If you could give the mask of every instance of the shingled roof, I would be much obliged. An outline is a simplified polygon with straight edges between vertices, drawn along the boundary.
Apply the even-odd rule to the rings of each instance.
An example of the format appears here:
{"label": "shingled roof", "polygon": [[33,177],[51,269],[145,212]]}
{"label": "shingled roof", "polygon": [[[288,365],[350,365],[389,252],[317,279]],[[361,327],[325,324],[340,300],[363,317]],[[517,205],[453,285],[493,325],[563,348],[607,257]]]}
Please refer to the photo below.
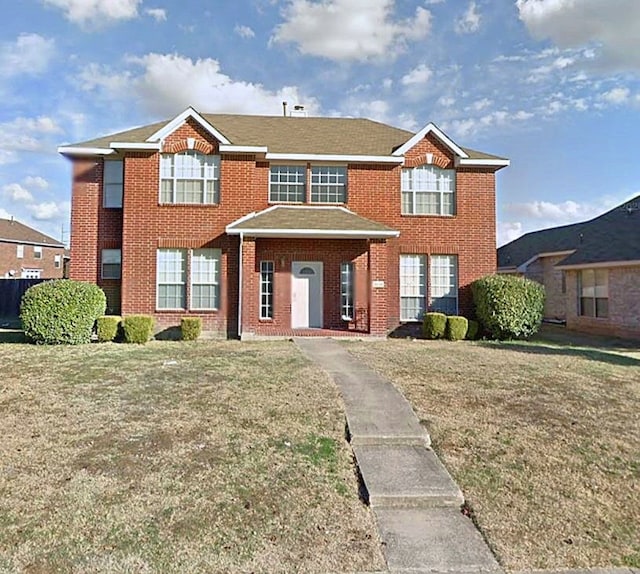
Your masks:
{"label": "shingled roof", "polygon": [[32,228],[25,225],[14,219],[0,219],[0,241],[4,241],[14,243],[21,243],[55,247],[65,247],[62,243]]}
{"label": "shingled roof", "polygon": [[575,251],[556,265],[567,266],[614,262],[621,263],[628,261],[640,261],[640,195],[589,221],[528,233],[498,249],[498,267],[502,269],[515,268],[543,253]]}

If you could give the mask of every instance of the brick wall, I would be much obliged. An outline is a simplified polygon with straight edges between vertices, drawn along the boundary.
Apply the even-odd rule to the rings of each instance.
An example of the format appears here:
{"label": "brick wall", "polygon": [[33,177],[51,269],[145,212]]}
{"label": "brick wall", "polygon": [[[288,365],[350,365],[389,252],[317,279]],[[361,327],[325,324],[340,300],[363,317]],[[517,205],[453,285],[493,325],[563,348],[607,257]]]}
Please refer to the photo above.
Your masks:
{"label": "brick wall", "polygon": [[[15,278],[20,278],[23,269],[41,269],[41,278],[54,279],[63,277],[63,261],[64,249],[61,247],[53,247],[41,246],[42,258],[36,258],[34,254],[34,245],[0,241],[0,277],[8,276],[9,271],[15,271]],[[17,245],[23,245],[23,258],[17,258]],[[55,256],[59,257],[59,267],[55,267]]]}
{"label": "brick wall", "polygon": [[563,320],[566,318],[566,293],[563,292],[563,272],[554,266],[567,256],[565,255],[540,257],[528,267],[525,276],[542,284],[545,288],[545,299],[544,318]]}

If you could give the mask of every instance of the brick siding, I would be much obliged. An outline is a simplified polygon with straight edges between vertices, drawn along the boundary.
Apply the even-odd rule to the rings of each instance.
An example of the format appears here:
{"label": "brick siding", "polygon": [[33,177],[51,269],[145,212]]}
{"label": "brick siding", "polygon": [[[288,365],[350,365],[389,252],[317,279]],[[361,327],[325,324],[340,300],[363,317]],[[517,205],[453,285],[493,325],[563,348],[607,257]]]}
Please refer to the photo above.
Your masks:
{"label": "brick siding", "polygon": [[[40,246],[42,251],[42,257],[37,259],[34,255],[34,245],[0,241],[0,277],[8,276],[10,270],[15,272],[14,277],[20,278],[23,269],[37,269],[41,270],[41,278],[48,279],[63,278],[64,248],[60,247],[56,247]],[[17,245],[23,245],[23,258],[17,258]],[[59,257],[59,267],[55,266],[55,256]]]}

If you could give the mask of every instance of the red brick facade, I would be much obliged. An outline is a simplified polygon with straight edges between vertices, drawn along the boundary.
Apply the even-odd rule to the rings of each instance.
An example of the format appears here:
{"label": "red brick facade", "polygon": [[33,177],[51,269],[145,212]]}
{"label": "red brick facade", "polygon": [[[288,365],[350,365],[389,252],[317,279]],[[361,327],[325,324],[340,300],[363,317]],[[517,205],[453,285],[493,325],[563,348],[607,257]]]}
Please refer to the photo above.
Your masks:
{"label": "red brick facade", "polygon": [[[238,317],[240,239],[226,234],[225,227],[242,216],[268,208],[269,162],[252,154],[222,154],[220,168],[220,202],[216,205],[159,205],[160,154],[156,151],[137,151],[124,154],[124,196],[122,209],[102,208],[102,158],[74,158],[72,213],[71,278],[95,282],[106,290],[113,312],[154,314],[158,329],[178,324],[181,316],[192,315],[203,317],[205,330],[234,336],[239,332]],[[244,237],[242,244],[242,291],[241,330],[243,334],[267,335],[289,333],[291,325],[291,262],[296,261],[318,261],[323,263],[323,328],[383,335],[400,325],[399,298],[399,254],[456,255],[458,260],[459,305],[461,315],[471,313],[469,284],[477,278],[496,271],[495,230],[495,167],[456,168],[456,208],[454,217],[401,215],[401,165],[352,163],[348,165],[348,210],[400,232],[396,239],[271,239]],[[156,309],[156,253],[159,248],[195,249],[205,247],[220,248],[220,302],[218,311],[164,311]],[[202,153],[218,153],[218,142],[196,122],[189,120],[164,140],[162,152],[174,153],[187,149],[190,143]],[[423,164],[426,152],[433,154],[433,164],[447,168],[454,168],[454,154],[431,133],[404,156],[407,167]],[[274,261],[274,307],[272,320],[259,320],[259,265],[262,260]],[[355,313],[352,321],[343,321],[340,312],[340,263],[353,261],[355,270]],[[122,281],[100,279],[100,252],[112,248],[122,248]]]}
{"label": "red brick facade", "polygon": [[[64,248],[13,242],[0,241],[0,278],[11,277],[20,278],[30,271],[39,273],[41,278],[48,279],[63,278]],[[22,246],[22,257],[18,257],[18,245]],[[36,252],[39,247],[41,257],[38,257]]]}

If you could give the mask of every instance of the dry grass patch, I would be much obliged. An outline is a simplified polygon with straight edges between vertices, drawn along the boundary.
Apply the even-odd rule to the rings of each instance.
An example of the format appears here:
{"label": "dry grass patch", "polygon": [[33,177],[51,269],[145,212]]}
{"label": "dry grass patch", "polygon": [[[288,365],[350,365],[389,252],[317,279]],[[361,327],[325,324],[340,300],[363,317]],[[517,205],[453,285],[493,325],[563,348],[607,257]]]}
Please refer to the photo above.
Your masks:
{"label": "dry grass patch", "polygon": [[336,389],[321,372],[311,366],[290,342],[247,344],[202,341],[191,343],[154,342],[144,347],[108,344],[73,347],[41,347],[14,344],[0,345],[0,363],[11,366],[0,385],[0,572],[312,572],[374,570],[383,565],[371,512],[359,500],[351,452],[344,439],[344,415]]}
{"label": "dry grass patch", "polygon": [[349,343],[347,349],[397,384],[431,432],[434,448],[463,490],[478,524],[503,566],[511,570],[613,566],[640,566],[640,356],[627,349],[578,348],[562,346],[557,336],[554,343],[515,343],[414,341],[396,340],[378,343]]}

